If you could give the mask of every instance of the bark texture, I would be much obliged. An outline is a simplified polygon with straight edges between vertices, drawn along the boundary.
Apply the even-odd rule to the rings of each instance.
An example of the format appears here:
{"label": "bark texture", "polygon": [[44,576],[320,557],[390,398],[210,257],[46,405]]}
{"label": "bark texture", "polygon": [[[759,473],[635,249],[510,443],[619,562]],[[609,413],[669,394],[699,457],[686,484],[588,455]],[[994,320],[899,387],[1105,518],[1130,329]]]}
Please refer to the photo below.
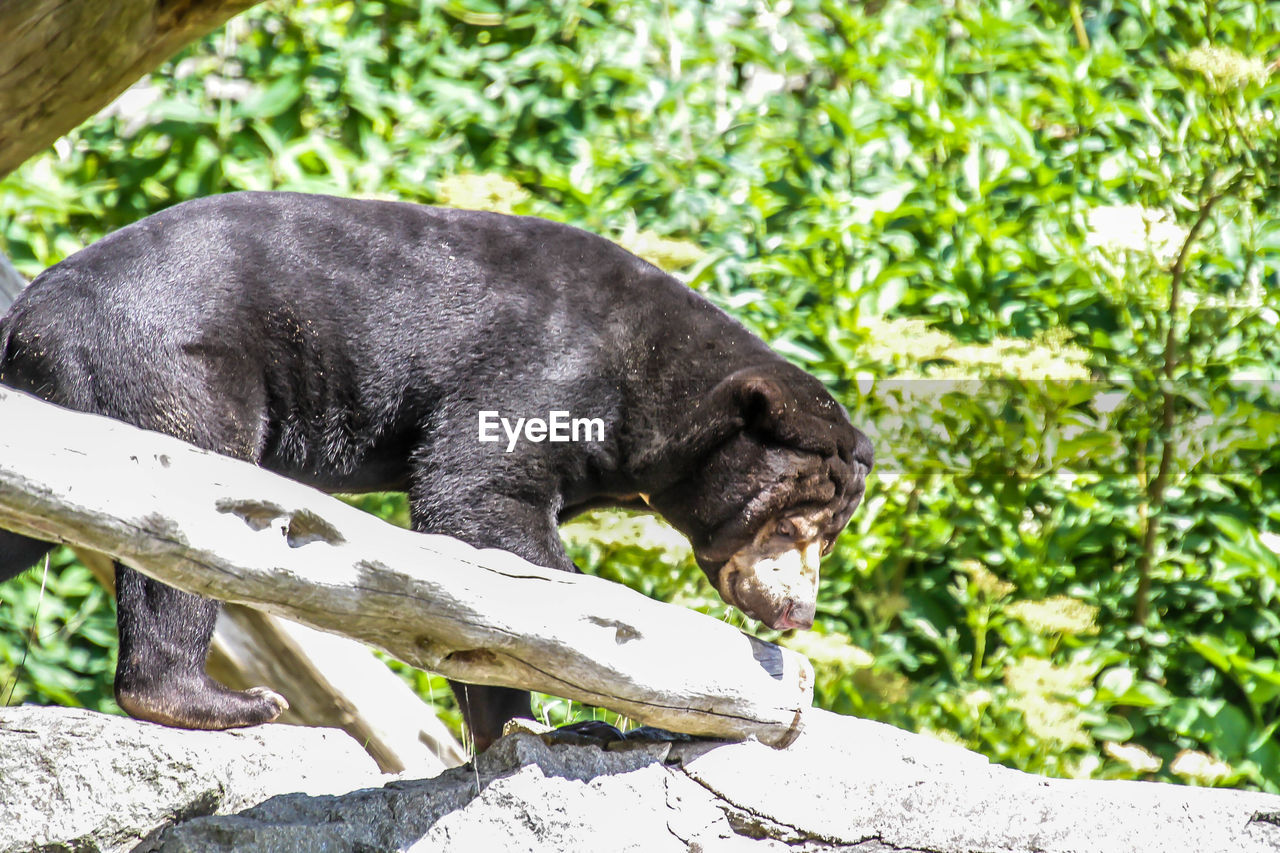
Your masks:
{"label": "bark texture", "polygon": [[210,32],[237,13],[256,4],[256,0],[96,0],[87,3],[74,0],[12,0],[0,3],[0,178],[104,107],[136,80],[195,39]]}

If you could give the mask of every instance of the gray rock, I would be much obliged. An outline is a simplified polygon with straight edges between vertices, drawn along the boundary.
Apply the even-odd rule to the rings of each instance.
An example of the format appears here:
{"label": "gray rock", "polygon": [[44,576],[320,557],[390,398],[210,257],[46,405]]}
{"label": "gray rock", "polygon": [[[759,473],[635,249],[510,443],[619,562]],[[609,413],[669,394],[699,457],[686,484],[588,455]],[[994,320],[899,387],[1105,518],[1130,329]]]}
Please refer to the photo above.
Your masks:
{"label": "gray rock", "polygon": [[281,793],[336,794],[386,781],[368,755],[342,731],[276,725],[226,732],[190,732],[77,709],[24,706],[0,709],[0,851],[114,851],[134,848],[142,837],[169,824],[195,816],[239,811]]}
{"label": "gray rock", "polygon": [[[122,849],[183,853],[198,851],[509,851],[854,851],[858,853],[934,853],[1042,851],[1046,853],[1271,853],[1280,848],[1280,796],[1149,783],[1049,780],[991,765],[974,753],[875,723],[813,711],[802,736],[785,751],[754,743],[621,743],[606,747],[560,743],[547,736],[521,732],[505,737],[474,763],[425,780],[378,777],[353,743],[347,752],[338,735],[272,727],[222,734],[177,732],[126,720],[48,709],[12,709],[0,713],[0,769],[7,783],[17,766],[25,769],[0,795],[0,835],[20,825],[29,843],[0,850],[27,848],[55,836],[35,831],[52,811],[74,821],[76,835],[65,829],[47,849]],[[78,767],[91,768],[82,793]],[[13,712],[27,713],[25,726],[14,725]],[[9,744],[30,737],[19,751]]]}
{"label": "gray rock", "polygon": [[327,798],[283,796],[235,816],[192,819],[160,835],[159,851],[258,850],[288,853],[316,850],[704,851],[847,850],[868,853],[1023,851],[1107,853],[1113,851],[1272,853],[1280,844],[1280,828],[1267,817],[1280,809],[1280,797],[1145,783],[1052,781],[992,766],[980,755],[876,723],[813,711],[802,738],[782,752],[756,743],[641,745],[618,751],[547,743],[537,735],[515,734],[503,739],[472,767],[458,768],[429,781],[393,783],[380,790]]}
{"label": "gray rock", "polygon": [[877,841],[893,850],[965,853],[972,851],[1034,851],[1046,853],[1148,853],[1273,852],[1280,850],[1280,827],[1267,821],[1280,799],[1274,795],[1143,782],[1052,780],[992,765],[974,753],[872,722],[817,712],[812,715],[804,733],[788,750],[778,751],[752,743],[684,755],[681,769],[723,802],[731,823],[745,833],[841,846]]}
{"label": "gray rock", "polygon": [[599,849],[684,850],[688,847],[656,820],[651,808],[657,803],[666,811],[667,789],[672,779],[702,801],[710,801],[705,791],[662,766],[669,745],[644,745],[616,753],[593,747],[547,744],[539,736],[519,734],[504,738],[472,764],[447,771],[433,780],[397,781],[378,789],[337,797],[281,796],[234,816],[205,818],[187,822],[159,836],[155,849],[167,853],[253,849],[266,851],[463,850],[535,851],[584,849],[602,838],[615,839]]}

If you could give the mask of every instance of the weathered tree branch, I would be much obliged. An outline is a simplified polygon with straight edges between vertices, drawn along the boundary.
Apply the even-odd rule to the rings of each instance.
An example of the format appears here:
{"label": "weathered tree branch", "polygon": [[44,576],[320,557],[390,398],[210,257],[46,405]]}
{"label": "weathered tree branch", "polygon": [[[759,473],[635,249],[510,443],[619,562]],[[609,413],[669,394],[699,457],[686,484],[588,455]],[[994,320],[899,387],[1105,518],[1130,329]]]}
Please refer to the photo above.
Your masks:
{"label": "weathered tree branch", "polygon": [[295,622],[234,603],[222,608],[208,663],[209,673],[226,685],[240,690],[266,684],[289,698],[290,706],[280,721],[310,726],[341,728],[361,744],[384,772],[431,776],[467,761],[467,754],[431,708],[365,647],[347,638],[306,627]]}
{"label": "weathered tree branch", "polygon": [[[208,673],[225,685],[239,690],[268,684],[288,698],[290,705],[278,722],[298,725],[341,728],[354,738],[385,772],[432,776],[466,761],[466,753],[432,709],[364,646],[348,638],[311,629],[297,623],[241,605],[227,604],[221,609],[207,663]],[[76,555],[106,589],[114,590],[114,566],[109,556],[77,547]]]}
{"label": "weathered tree branch", "polygon": [[99,550],[179,588],[252,606],[376,645],[406,662],[462,681],[524,687],[611,709],[645,723],[691,733],[740,738],[750,736],[780,746],[795,738],[812,697],[812,669],[805,658],[747,636],[726,624],[678,607],[655,602],[616,583],[537,567],[503,551],[475,549],[454,539],[403,531],[310,489],[241,462],[198,450],[180,441],[98,417],[67,411],[6,388],[0,390],[0,525],[18,532]]}
{"label": "weathered tree branch", "polygon": [[0,250],[0,315],[1,317],[26,285],[26,281],[17,271],[4,253]]}
{"label": "weathered tree branch", "polygon": [[239,12],[255,4],[258,0],[99,0],[90,3],[71,0],[18,0],[0,3],[0,178],[105,106],[132,83],[193,40],[203,36]]}

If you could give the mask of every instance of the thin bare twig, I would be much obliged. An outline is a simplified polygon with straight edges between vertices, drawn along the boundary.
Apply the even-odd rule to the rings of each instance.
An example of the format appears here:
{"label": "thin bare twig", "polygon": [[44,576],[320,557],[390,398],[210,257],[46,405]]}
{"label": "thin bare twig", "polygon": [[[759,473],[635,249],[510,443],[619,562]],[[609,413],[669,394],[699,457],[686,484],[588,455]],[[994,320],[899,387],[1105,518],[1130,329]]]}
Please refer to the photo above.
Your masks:
{"label": "thin bare twig", "polygon": [[[1210,219],[1214,207],[1243,183],[1247,173],[1242,169],[1215,192],[1210,193],[1202,204],[1170,270],[1171,280],[1167,327],[1163,354],[1162,381],[1161,457],[1155,478],[1151,481],[1145,506],[1145,521],[1141,551],[1138,563],[1138,588],[1135,595],[1133,618],[1135,624],[1142,625],[1147,622],[1150,606],[1151,572],[1161,525],[1160,516],[1172,468],[1175,445],[1172,435],[1176,412],[1176,402],[1171,385],[1178,362],[1177,314],[1186,273],[1186,267],[1192,248]],[[1201,195],[1208,191],[1214,181],[1211,175],[1206,177],[1201,189]]]}

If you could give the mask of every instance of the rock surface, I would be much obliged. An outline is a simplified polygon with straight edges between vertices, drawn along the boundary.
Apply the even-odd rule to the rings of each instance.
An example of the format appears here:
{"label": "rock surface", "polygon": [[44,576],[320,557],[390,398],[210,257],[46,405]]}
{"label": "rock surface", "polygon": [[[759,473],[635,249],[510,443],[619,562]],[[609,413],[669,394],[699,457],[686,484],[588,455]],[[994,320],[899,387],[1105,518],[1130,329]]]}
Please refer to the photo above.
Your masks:
{"label": "rock surface", "polygon": [[378,786],[386,779],[359,745],[340,730],[269,726],[225,732],[191,732],[78,709],[24,706],[0,708],[0,851],[130,850],[154,830],[194,816],[239,811],[282,793],[341,794],[363,786]]}
{"label": "rock surface", "polygon": [[505,851],[807,851],[848,850],[863,853],[968,853],[974,851],[1259,853],[1280,850],[1280,796],[1149,783],[1048,780],[993,766],[976,754],[872,722],[811,712],[803,735],[785,751],[754,743],[615,743],[611,748],[564,744],[533,734],[509,734],[473,764],[425,780],[378,776],[370,760],[342,734],[274,726],[230,733],[179,732],[132,721],[64,710],[22,708],[0,710],[0,850],[134,849],[140,851]]}

